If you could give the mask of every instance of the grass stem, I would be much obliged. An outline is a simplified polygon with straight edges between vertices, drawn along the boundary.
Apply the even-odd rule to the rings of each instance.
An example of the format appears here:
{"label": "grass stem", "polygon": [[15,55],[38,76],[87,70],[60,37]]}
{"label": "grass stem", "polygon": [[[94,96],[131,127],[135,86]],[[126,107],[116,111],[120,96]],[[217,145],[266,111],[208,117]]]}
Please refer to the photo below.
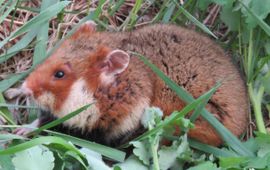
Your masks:
{"label": "grass stem", "polygon": [[261,103],[263,96],[264,92],[264,88],[265,87],[261,86],[256,94],[255,93],[253,86],[250,82],[248,85],[248,90],[251,100],[252,106],[253,104],[254,111],[256,122],[257,127],[259,132],[263,133],[267,133],[264,123],[264,122],[261,109]]}

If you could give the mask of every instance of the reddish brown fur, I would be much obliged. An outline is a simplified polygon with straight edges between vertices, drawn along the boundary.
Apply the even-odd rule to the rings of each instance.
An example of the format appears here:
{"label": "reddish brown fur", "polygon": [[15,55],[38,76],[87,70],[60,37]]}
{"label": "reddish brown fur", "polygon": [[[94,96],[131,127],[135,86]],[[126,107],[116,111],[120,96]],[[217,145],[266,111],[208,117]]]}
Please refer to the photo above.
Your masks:
{"label": "reddish brown fur", "polygon": [[[203,94],[208,90],[218,81],[223,80],[223,84],[214,95],[207,106],[207,109],[211,112],[231,131],[238,136],[244,131],[247,125],[248,102],[247,98],[245,85],[238,71],[231,62],[229,57],[224,54],[223,50],[207,38],[197,33],[172,25],[153,25],[131,32],[114,33],[102,32],[96,32],[83,26],[69,39],[65,41],[61,47],[43,64],[34,72],[30,76],[29,81],[38,74],[43,76],[49,74],[64,62],[70,62],[74,76],[60,85],[44,85],[44,89],[49,90],[58,96],[58,103],[63,102],[69,90],[71,82],[81,77],[86,78],[90,90],[94,92],[94,96],[97,101],[97,105],[100,110],[101,118],[94,126],[98,128],[103,129],[109,133],[126,119],[127,115],[131,114],[138,101],[144,98],[149,99],[150,105],[159,107],[163,110],[165,115],[170,115],[172,111],[182,109],[186,104],[177,97],[175,93],[167,87],[163,81],[159,78],[146,66],[136,57],[131,55],[130,62],[127,69],[122,73],[116,76],[114,82],[108,85],[103,85],[99,77],[102,66],[102,62],[111,50],[119,49],[127,52],[134,51],[143,54],[163,71],[168,76],[188,91],[196,98]],[[205,121],[200,117],[196,122],[196,128],[189,131],[189,136],[212,145],[220,145],[221,141],[214,129]],[[33,89],[37,87],[39,85],[33,85]],[[34,79],[30,84],[35,84]]]}

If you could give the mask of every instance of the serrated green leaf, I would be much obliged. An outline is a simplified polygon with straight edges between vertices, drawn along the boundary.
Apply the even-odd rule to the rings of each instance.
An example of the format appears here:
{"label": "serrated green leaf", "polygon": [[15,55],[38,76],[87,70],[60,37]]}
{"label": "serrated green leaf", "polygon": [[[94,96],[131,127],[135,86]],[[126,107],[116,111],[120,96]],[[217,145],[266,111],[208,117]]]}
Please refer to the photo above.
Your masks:
{"label": "serrated green leaf", "polygon": [[266,32],[269,37],[270,35],[270,26],[265,22],[250,9],[248,8],[250,7],[246,6],[244,2],[238,0],[244,8],[255,20],[258,25]]}
{"label": "serrated green leaf", "polygon": [[[250,11],[252,11],[259,19],[263,20],[267,17],[270,12],[270,1],[268,0],[252,0],[250,3],[250,7],[249,5]],[[246,21],[250,29],[254,28],[257,24],[258,26],[258,21],[251,15],[247,15]]]}
{"label": "serrated green leaf", "polygon": [[159,153],[159,161],[160,169],[162,170],[166,170],[170,168],[177,162],[177,158],[182,156],[180,155],[184,153],[185,152],[189,152],[190,150],[189,145],[187,141],[187,135],[185,134],[184,136],[180,137],[181,141],[180,139],[181,142],[175,141],[171,146],[167,147],[168,146],[164,146],[159,150],[158,155]]}
{"label": "serrated green leaf", "polygon": [[88,162],[89,166],[91,169],[92,170],[111,170],[111,168],[107,165],[106,164],[102,159],[102,156],[99,154],[95,152],[85,148],[81,148],[83,149],[80,149],[80,153],[81,152],[86,155],[86,158]]}
{"label": "serrated green leaf", "polygon": [[160,121],[162,119],[163,113],[159,108],[155,107],[149,107],[151,108],[146,108],[141,119],[141,123],[145,128],[149,128],[149,125],[153,127],[159,122],[156,121]]}
{"label": "serrated green leaf", "polygon": [[53,170],[54,164],[54,158],[53,154],[47,147],[41,146],[37,146],[30,148],[23,151],[17,152],[12,160],[13,163],[16,169],[17,170]]}
{"label": "serrated green leaf", "polygon": [[149,168],[142,163],[141,162],[140,160],[133,155],[131,155],[125,162],[117,164],[114,165],[114,170],[149,170]]}
{"label": "serrated green leaf", "polygon": [[150,152],[149,148],[150,150],[150,145],[148,141],[133,141],[135,142],[130,142],[134,147],[133,151],[134,155],[135,155],[146,165],[150,165],[150,161],[149,163],[151,156]]}
{"label": "serrated green leaf", "polygon": [[232,9],[234,8],[233,5],[234,0],[228,0],[228,1],[227,5],[223,6],[222,9],[220,13],[220,17],[223,22],[228,26],[231,31],[237,31],[240,25],[241,11],[239,10],[236,11]]}

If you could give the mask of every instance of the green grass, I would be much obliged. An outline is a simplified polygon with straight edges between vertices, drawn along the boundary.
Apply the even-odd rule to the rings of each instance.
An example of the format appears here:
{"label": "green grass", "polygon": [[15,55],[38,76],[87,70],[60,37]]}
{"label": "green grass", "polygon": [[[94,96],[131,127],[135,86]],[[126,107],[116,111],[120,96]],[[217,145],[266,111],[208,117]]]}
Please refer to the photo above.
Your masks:
{"label": "green grass", "polygon": [[[188,23],[194,25],[197,31],[207,34],[231,52],[239,66],[245,78],[251,105],[251,116],[256,123],[256,132],[246,142],[242,142],[233,135],[210,113],[204,107],[207,102],[218,87],[219,83],[209,91],[196,100],[187,92],[172,81],[142,55],[135,53],[146,64],[183,100],[187,103],[186,107],[163,120],[157,115],[155,109],[149,110],[152,116],[149,120],[149,130],[141,136],[125,146],[134,145],[133,155],[124,160],[125,154],[121,151],[66,135],[47,130],[49,128],[65,121],[86,108],[82,108],[69,114],[66,118],[57,120],[35,130],[33,139],[10,134],[0,134],[0,144],[8,142],[8,148],[0,150],[0,167],[7,167],[13,169],[20,167],[26,161],[31,168],[33,158],[20,155],[27,154],[39,155],[40,151],[50,153],[46,161],[58,168],[71,167],[79,169],[110,169],[99,157],[84,152],[73,145],[93,150],[110,159],[120,162],[113,165],[114,169],[130,169],[130,167],[140,169],[165,169],[169,168],[174,169],[246,169],[250,168],[259,169],[269,169],[270,149],[270,136],[266,126],[265,119],[269,120],[270,68],[270,43],[269,8],[270,2],[263,0],[244,1],[236,0],[205,0],[204,2],[192,0],[188,0],[181,6],[177,0],[155,1],[148,1],[138,0],[120,24],[113,26],[112,29],[119,31],[133,30],[151,8],[155,8],[156,14],[150,18],[149,24],[158,23],[172,23],[183,26]],[[16,127],[14,118],[7,108],[11,106],[2,98],[2,92],[24,79],[37,65],[45,60],[61,43],[64,39],[72,34],[80,25],[88,20],[95,20],[101,30],[111,29],[109,25],[112,21],[110,17],[115,16],[126,3],[121,0],[116,2],[111,0],[104,6],[105,0],[101,0],[94,11],[90,10],[91,1],[87,2],[87,10],[80,22],[70,30],[64,38],[59,40],[53,48],[47,49],[49,38],[50,21],[55,17],[58,23],[64,22],[64,16],[78,14],[81,10],[71,10],[66,8],[73,2],[55,0],[49,1],[43,0],[40,7],[27,7],[20,1],[0,1],[0,25],[8,16],[12,16],[11,26],[15,16],[12,11],[21,9],[38,14],[0,41],[0,48],[5,48],[6,52],[0,55],[0,64],[5,62],[27,48],[33,48],[33,66],[27,71],[11,75],[0,82],[0,114],[6,121],[8,125],[0,125],[0,129],[7,131]],[[187,138],[186,133],[193,125],[194,120],[200,115],[213,126],[226,143],[224,147],[220,148],[209,146]],[[220,5],[219,14],[210,26],[203,24],[203,20],[207,17],[207,8],[216,4]],[[172,135],[173,124],[178,124],[183,131],[181,137],[176,137]],[[172,145],[167,147],[158,145],[164,137],[172,141]],[[7,49],[6,47],[10,40],[20,37],[17,43]],[[223,23],[229,28],[223,36],[216,34],[222,32]],[[196,112],[187,120],[185,115],[192,110]],[[41,135],[40,131],[45,131],[50,135],[46,136]],[[18,104],[12,107],[20,107]],[[36,147],[40,150],[32,149]],[[35,159],[40,158],[36,155]]]}

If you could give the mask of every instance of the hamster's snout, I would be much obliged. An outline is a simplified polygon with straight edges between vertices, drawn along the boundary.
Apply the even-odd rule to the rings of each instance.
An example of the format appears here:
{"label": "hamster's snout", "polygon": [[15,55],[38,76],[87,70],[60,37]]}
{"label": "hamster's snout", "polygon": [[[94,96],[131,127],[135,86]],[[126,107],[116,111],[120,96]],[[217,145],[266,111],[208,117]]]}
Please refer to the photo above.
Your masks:
{"label": "hamster's snout", "polygon": [[28,83],[24,82],[21,87],[21,90],[24,95],[28,97],[33,96],[33,92],[29,87],[28,89],[27,84]]}

